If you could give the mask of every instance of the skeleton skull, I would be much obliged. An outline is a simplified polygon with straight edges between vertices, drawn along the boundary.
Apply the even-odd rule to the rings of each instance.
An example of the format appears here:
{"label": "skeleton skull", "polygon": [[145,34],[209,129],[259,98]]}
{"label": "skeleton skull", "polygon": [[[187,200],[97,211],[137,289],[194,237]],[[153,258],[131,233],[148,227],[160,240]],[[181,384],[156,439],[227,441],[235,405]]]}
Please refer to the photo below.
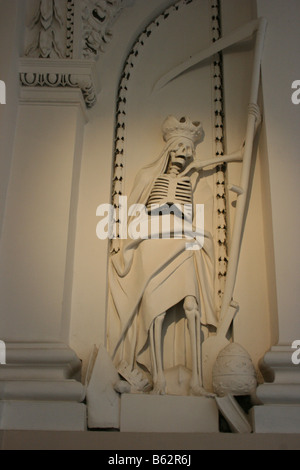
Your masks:
{"label": "skeleton skull", "polygon": [[184,137],[183,136],[180,142],[180,143],[176,145],[176,148],[172,149],[170,152],[170,167],[175,167],[179,168],[180,171],[182,171],[186,165],[189,159],[193,158],[194,154],[194,146],[193,142],[189,139]]}

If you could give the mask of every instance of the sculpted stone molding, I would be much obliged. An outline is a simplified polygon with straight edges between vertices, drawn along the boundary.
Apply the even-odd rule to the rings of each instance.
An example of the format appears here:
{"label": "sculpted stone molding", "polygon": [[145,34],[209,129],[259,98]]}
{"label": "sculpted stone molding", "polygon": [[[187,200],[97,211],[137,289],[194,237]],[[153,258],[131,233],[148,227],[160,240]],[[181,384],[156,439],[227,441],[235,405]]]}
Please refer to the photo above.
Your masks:
{"label": "sculpted stone molding", "polygon": [[290,345],[280,345],[271,347],[271,350],[266,353],[260,365],[265,382],[258,387],[257,392],[257,396],[261,403],[267,405],[276,404],[285,405],[300,404],[300,396],[299,369],[299,365],[293,364],[292,359],[293,350]]}
{"label": "sculpted stone molding", "polygon": [[64,58],[64,45],[58,36],[61,29],[64,28],[64,20],[62,7],[62,3],[58,0],[41,0],[39,7],[29,27],[35,33],[35,37],[32,43],[27,48],[24,55],[28,57],[51,58]]}
{"label": "sculpted stone molding", "polygon": [[[76,87],[81,89],[87,108],[92,107],[96,101],[97,87],[94,80],[93,63],[105,49],[112,36],[112,23],[123,8],[131,4],[131,0],[83,0],[77,3],[73,0],[40,0],[38,7],[31,22],[28,27],[29,41],[25,50],[25,57],[21,61],[20,81],[22,86],[28,87]],[[84,73],[76,73],[78,61],[86,64]],[[45,64],[41,61],[45,59],[51,70],[45,70]]]}
{"label": "sculpted stone molding", "polygon": [[122,9],[133,2],[129,0],[82,0],[75,5],[75,0],[69,0],[40,0],[39,6],[31,22],[28,27],[30,31],[34,32],[34,38],[27,46],[25,52],[25,57],[54,58],[72,58],[74,54],[74,46],[75,24],[75,16],[76,18],[77,28],[81,30],[81,50],[78,51],[78,58],[91,59],[97,59],[100,52],[104,52],[107,44],[109,43],[112,37],[112,26],[114,21]]}
{"label": "sculpted stone molding", "polygon": [[67,0],[66,11],[67,9],[66,16],[66,58],[73,58],[74,54],[74,44],[75,22],[75,0]]}
{"label": "sculpted stone molding", "polygon": [[57,430],[72,431],[86,431],[86,407],[83,403],[85,396],[85,389],[81,382],[81,362],[73,350],[63,343],[22,343],[6,343],[7,355],[7,365],[1,366],[0,383],[1,417],[0,430],[7,430],[11,429],[20,430],[42,430],[53,431]]}
{"label": "sculpted stone molding", "polygon": [[128,0],[84,0],[81,2],[82,6],[82,23],[83,27],[82,44],[82,54],[83,58],[93,59],[98,57],[100,52],[104,52],[107,45],[110,41],[112,37],[112,32],[111,28],[114,21],[121,10],[128,4]]}
{"label": "sculpted stone molding", "polygon": [[59,88],[63,87],[80,88],[87,108],[91,108],[95,104],[97,95],[99,88],[97,85],[97,78],[95,70],[95,64],[89,61],[61,60],[41,60],[37,61],[33,59],[27,59],[25,58],[20,60],[20,80],[23,87],[44,87]]}
{"label": "sculpted stone molding", "polygon": [[[217,204],[216,210],[214,216],[215,221],[214,224],[218,234],[216,242],[216,256],[218,260],[218,267],[216,281],[216,306],[218,311],[221,311],[222,301],[224,294],[228,265],[227,208],[226,175],[228,164],[224,163],[216,168],[215,181],[215,188]],[[213,64],[213,76],[214,102],[214,114],[215,118],[214,125],[215,151],[215,157],[224,155],[225,151],[224,142],[224,97],[223,74],[223,54],[221,50],[215,57]],[[219,0],[211,0],[211,21],[212,41],[215,42],[221,38],[222,34],[220,4]]]}

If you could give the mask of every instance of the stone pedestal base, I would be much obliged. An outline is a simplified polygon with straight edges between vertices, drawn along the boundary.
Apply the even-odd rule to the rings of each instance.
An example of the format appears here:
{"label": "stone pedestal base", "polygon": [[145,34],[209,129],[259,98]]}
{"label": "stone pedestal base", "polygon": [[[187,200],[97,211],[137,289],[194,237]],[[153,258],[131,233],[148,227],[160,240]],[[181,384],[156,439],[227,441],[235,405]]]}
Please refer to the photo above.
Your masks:
{"label": "stone pedestal base", "polygon": [[190,433],[219,433],[219,416],[217,404],[214,399],[202,397],[192,397],[162,396],[141,394],[141,395],[128,394],[121,397],[121,424],[120,428],[121,432],[131,432]]}
{"label": "stone pedestal base", "polygon": [[0,366],[0,430],[67,431],[86,431],[86,406],[82,403],[85,396],[85,390],[80,381],[81,363],[75,353],[66,345],[59,343],[11,343],[6,345],[6,364]]}
{"label": "stone pedestal base", "polygon": [[261,365],[262,372],[265,379],[265,383],[259,386],[256,393],[258,401],[264,406],[257,406],[252,409],[252,417],[254,432],[259,433],[300,433],[300,366],[293,364],[292,357],[294,351],[290,345],[278,345],[273,347],[266,354]]}
{"label": "stone pedestal base", "polygon": [[293,434],[300,433],[300,405],[266,405],[262,406],[257,406],[252,409],[251,412],[254,433],[286,433]]}
{"label": "stone pedestal base", "polygon": [[60,431],[86,431],[86,409],[85,405],[77,403],[59,402],[25,401],[0,401],[0,430],[15,430]]}

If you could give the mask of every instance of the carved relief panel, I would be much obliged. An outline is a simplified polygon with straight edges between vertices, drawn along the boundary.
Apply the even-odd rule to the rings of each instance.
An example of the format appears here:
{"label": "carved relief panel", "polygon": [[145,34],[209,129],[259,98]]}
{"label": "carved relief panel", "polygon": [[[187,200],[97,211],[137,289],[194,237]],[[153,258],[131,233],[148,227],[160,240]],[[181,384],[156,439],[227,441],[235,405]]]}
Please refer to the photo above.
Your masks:
{"label": "carved relief panel", "polygon": [[111,39],[113,32],[112,30],[114,22],[121,10],[129,4],[129,0],[81,0],[79,3],[74,0],[31,0],[28,4],[29,9],[25,53],[25,57],[46,58],[67,58],[96,60],[100,53],[104,52]]}
{"label": "carved relief panel", "polygon": [[[227,151],[227,145],[232,151],[243,146],[247,124],[247,115],[252,66],[253,43],[250,39],[243,47],[237,46],[238,57],[225,56],[225,65],[231,63],[232,68],[238,69],[240,58],[249,76],[241,81],[239,76],[231,77],[232,85],[224,83],[224,55],[217,50],[203,61],[193,62],[194,57],[222,36],[220,17],[220,3],[216,1],[206,2],[199,0],[182,0],[175,3],[160,14],[144,29],[135,42],[125,62],[119,85],[116,115],[115,150],[115,167],[112,198],[115,211],[116,226],[120,223],[123,208],[120,204],[120,196],[129,196],[131,188],[136,189],[140,182],[134,178],[140,168],[148,169],[151,180],[155,156],[162,155],[162,141],[159,129],[166,116],[171,114],[179,119],[183,116],[188,116],[193,120],[201,120],[205,133],[205,138],[197,148],[196,159],[201,162],[216,156],[222,162],[222,157]],[[205,230],[212,235],[214,251],[214,265],[209,282],[201,287],[212,294],[215,314],[220,315],[226,283],[230,237],[230,218],[234,219],[235,213],[234,208],[236,201],[228,197],[227,165],[222,163],[214,169],[204,169],[199,179],[201,200],[205,208]],[[144,359],[147,351],[151,350],[151,332],[149,329],[148,346],[140,341],[139,333],[142,319],[139,315],[139,300],[136,305],[137,311],[130,319],[128,331],[122,322],[122,314],[118,315],[116,285],[112,274],[111,281],[112,290],[109,295],[108,322],[108,346],[117,367],[120,359],[130,358],[129,368],[138,365],[145,372],[150,364]],[[178,365],[192,369],[193,356],[186,333],[191,330],[183,315],[173,312],[164,317],[164,366],[171,376]],[[113,273],[122,252],[122,240],[112,242],[111,259]],[[238,118],[242,125],[234,129],[232,142],[226,142],[225,124],[231,125]],[[212,322],[208,328],[201,328],[204,339],[215,334]],[[231,315],[225,335],[239,307],[234,302],[230,307]],[[174,296],[185,280],[174,279]],[[240,102],[236,103],[232,94],[232,89],[239,90]],[[259,109],[254,107],[250,113],[259,121]],[[244,32],[248,39],[254,32],[249,25]],[[184,35],[180,34],[182,23],[190,25]],[[136,289],[128,279],[128,295]],[[168,79],[168,72],[177,68],[181,70]],[[165,297],[172,296],[170,288],[160,297],[165,301]],[[193,64],[180,69],[181,64],[190,60]],[[226,95],[228,99],[229,111],[226,115]],[[130,338],[130,348],[126,342],[127,332]],[[182,383],[188,378],[181,372]],[[234,176],[239,179],[240,166]],[[121,286],[124,278],[121,274],[119,281]],[[142,348],[133,352],[134,345]],[[121,361],[122,371],[126,365]],[[129,258],[124,259],[124,267]],[[205,309],[201,304],[202,315]],[[186,393],[183,389],[177,393]],[[186,309],[181,305],[181,312]],[[169,386],[169,392],[174,384]]]}
{"label": "carved relief panel", "polygon": [[[100,54],[104,52],[112,36],[112,27],[120,11],[132,2],[128,0],[84,0],[75,2],[74,0],[27,0],[27,12],[28,18],[25,39],[24,57],[21,62],[21,85],[28,87],[73,87],[81,89],[86,106],[90,109],[96,102],[96,96],[98,91],[94,73],[94,65]],[[46,64],[38,61],[41,59],[48,60]]]}

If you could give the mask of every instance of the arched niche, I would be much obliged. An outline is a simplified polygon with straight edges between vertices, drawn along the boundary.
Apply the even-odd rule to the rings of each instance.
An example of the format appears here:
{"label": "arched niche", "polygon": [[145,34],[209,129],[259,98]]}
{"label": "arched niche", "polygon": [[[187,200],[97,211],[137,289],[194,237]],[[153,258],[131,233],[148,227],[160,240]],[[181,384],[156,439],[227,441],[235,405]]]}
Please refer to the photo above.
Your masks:
{"label": "arched niche", "polygon": [[[115,204],[119,195],[129,195],[137,170],[157,158],[162,148],[161,124],[167,115],[173,114],[179,118],[184,115],[201,120],[206,134],[205,141],[198,147],[197,158],[206,159],[219,153],[216,128],[216,105],[219,82],[214,70],[216,57],[194,66],[159,89],[154,88],[159,79],[171,69],[211,44],[214,34],[217,3],[201,0],[188,1],[181,0],[168,8],[154,19],[137,38],[124,64],[119,85],[117,103],[114,162],[115,166],[112,197]],[[269,345],[270,337],[268,302],[268,285],[263,234],[263,208],[260,167],[251,176],[253,197],[249,207],[248,218],[235,295],[241,306],[241,313],[234,329],[235,341],[241,340],[250,353],[256,364]],[[238,46],[227,49],[223,54],[222,91],[225,99],[223,105],[225,131],[222,140],[225,150],[230,153],[240,147],[244,139],[247,122],[247,108],[249,100],[253,53],[253,41],[246,41]],[[216,248],[216,268],[215,291],[216,298],[226,282],[226,268],[222,271],[223,256],[217,255],[220,241],[230,250],[230,240],[235,214],[235,199],[225,191],[226,209],[226,234],[220,238],[218,216],[220,201],[218,187],[220,173],[212,171],[206,173],[202,179],[203,191],[203,202],[206,208],[205,223],[213,232]],[[229,31],[252,19],[250,7],[246,16],[236,11],[224,29]],[[224,174],[222,183],[226,188],[228,181],[235,182],[239,180],[241,168],[240,164],[231,164]],[[260,333],[256,342],[250,332],[259,325]],[[253,250],[253,239],[254,231],[259,235]],[[172,343],[172,334],[168,340],[166,335],[165,348]],[[257,300],[260,305],[263,315],[257,310]],[[229,16],[224,5],[225,15],[228,21]]]}

